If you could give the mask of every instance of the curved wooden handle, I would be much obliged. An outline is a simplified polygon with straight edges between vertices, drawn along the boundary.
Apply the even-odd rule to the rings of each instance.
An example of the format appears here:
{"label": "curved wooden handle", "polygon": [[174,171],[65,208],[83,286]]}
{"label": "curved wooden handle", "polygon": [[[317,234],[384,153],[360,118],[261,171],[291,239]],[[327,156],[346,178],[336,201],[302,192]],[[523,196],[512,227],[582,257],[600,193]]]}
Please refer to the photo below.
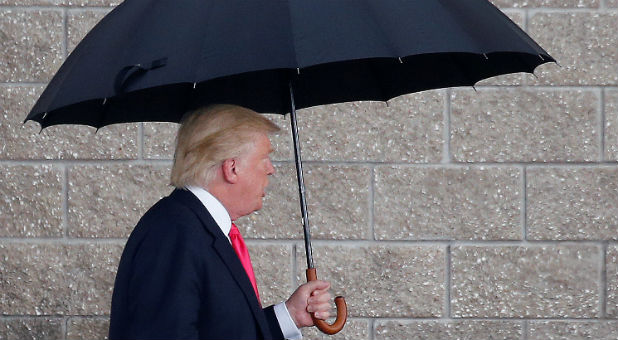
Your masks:
{"label": "curved wooden handle", "polygon": [[[326,334],[331,335],[338,333],[344,326],[346,322],[347,318],[347,305],[343,296],[337,296],[334,300],[336,305],[337,311],[337,316],[335,321],[333,324],[329,324],[323,320],[314,317],[313,313],[310,314],[314,323],[319,330]],[[315,268],[310,268],[306,270],[307,282],[317,280],[317,274]]]}

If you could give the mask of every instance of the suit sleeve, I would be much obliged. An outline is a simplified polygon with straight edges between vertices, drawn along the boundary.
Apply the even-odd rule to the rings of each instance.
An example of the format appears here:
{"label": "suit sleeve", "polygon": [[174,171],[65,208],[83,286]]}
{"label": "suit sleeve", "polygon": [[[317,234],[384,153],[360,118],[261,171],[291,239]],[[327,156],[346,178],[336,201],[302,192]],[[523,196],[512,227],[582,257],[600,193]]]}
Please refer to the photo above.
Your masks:
{"label": "suit sleeve", "polygon": [[274,310],[274,306],[270,306],[268,307],[263,309],[267,319],[270,331],[273,337],[273,339],[284,339],[284,335],[283,334],[277,318]]}
{"label": "suit sleeve", "polygon": [[197,325],[201,300],[200,293],[200,279],[204,264],[200,260],[198,243],[200,238],[195,236],[187,227],[172,224],[164,227],[155,228],[149,232],[136,249],[129,286],[129,307],[132,312],[131,334],[133,338],[142,338],[196,339],[199,337]]}

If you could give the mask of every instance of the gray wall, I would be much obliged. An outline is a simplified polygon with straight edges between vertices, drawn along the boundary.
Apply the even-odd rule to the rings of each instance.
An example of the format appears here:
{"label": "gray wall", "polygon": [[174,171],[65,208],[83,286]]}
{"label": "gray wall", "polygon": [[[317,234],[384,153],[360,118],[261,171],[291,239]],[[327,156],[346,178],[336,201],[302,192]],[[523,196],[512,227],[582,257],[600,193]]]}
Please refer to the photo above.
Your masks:
{"label": "gray wall", "polygon": [[[562,64],[541,66],[534,76],[520,74],[484,81],[476,87],[432,91],[395,98],[388,103],[354,103],[321,107],[299,113],[318,275],[333,282],[333,293],[347,296],[351,320],[337,339],[618,339],[618,322],[618,4],[617,0],[494,0],[501,8],[528,32]],[[52,75],[87,30],[116,4],[103,0],[0,0],[0,259],[0,338],[104,338],[107,330],[110,299],[115,271],[124,242],[139,217],[160,197],[172,191],[167,185],[176,126],[169,124],[131,124],[103,128],[97,133],[88,127],[52,127],[39,134],[38,124],[21,122]],[[287,132],[275,137],[277,170],[263,210],[238,223],[249,241],[264,304],[282,301],[303,278],[304,254],[287,119],[272,117]],[[304,334],[309,338],[324,338],[311,329]]]}

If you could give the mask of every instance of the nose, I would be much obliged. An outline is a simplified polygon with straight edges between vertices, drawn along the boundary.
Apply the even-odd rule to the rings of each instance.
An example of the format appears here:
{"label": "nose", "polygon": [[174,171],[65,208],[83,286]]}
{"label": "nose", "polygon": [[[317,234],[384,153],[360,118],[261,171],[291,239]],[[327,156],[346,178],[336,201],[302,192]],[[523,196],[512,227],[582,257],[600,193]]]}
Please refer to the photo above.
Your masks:
{"label": "nose", "polygon": [[272,163],[269,158],[267,166],[267,175],[273,175],[275,173],[275,169]]}

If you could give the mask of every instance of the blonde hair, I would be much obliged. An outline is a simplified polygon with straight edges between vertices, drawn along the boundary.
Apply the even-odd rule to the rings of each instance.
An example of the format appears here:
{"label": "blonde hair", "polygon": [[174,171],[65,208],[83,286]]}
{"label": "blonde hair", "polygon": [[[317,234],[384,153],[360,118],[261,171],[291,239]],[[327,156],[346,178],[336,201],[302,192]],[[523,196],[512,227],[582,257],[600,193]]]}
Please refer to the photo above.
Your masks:
{"label": "blonde hair", "polygon": [[188,113],[183,118],[176,139],[176,147],[171,175],[171,185],[177,188],[184,188],[188,186],[198,186],[205,187],[214,179],[218,167],[227,159],[238,157],[243,154],[254,139],[257,133],[271,134],[280,130],[278,126],[263,116],[251,110],[239,106],[224,104],[217,104],[204,107]]}

